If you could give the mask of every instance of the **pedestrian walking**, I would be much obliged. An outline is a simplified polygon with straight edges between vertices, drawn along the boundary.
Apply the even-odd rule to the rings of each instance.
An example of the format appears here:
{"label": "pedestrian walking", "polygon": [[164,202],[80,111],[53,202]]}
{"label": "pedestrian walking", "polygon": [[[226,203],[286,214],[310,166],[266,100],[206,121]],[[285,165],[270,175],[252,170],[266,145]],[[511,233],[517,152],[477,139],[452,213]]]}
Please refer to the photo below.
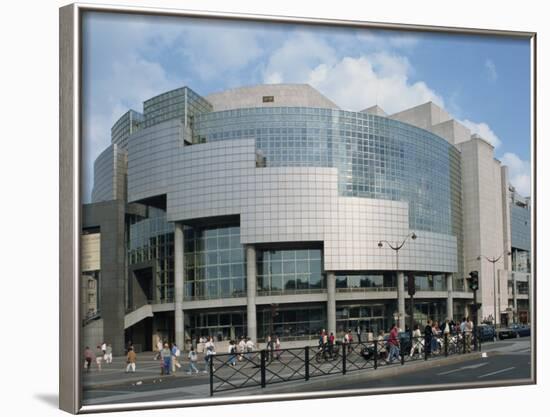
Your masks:
{"label": "pedestrian walking", "polygon": [[96,357],[96,364],[99,372],[100,371],[102,370],[103,352],[100,345],[98,345],[95,357]]}
{"label": "pedestrian walking", "polygon": [[439,332],[438,323],[439,322],[435,321],[432,324],[432,341],[431,352],[434,353],[438,353],[439,349]]}
{"label": "pedestrian walking", "polygon": [[106,355],[107,345],[105,341],[101,344],[101,349],[103,357],[103,358],[106,362]]}
{"label": "pedestrian walking", "polygon": [[199,372],[196,365],[198,359],[197,354],[193,346],[191,348],[188,355],[189,363],[189,365],[187,374],[192,374],[193,370],[197,375]]}
{"label": "pedestrian walking", "polygon": [[280,339],[277,335],[276,338],[275,345],[276,359],[279,360],[280,360],[281,354],[281,344]]}
{"label": "pedestrian walking", "polygon": [[230,355],[228,362],[229,362],[230,366],[235,366],[236,364],[236,352],[237,354],[236,344],[234,340],[230,340],[228,350],[228,352]]}
{"label": "pedestrian walking", "polygon": [[105,359],[105,363],[110,364],[112,363],[113,359],[112,350],[112,346],[111,344],[107,344],[106,348]]}
{"label": "pedestrian walking", "polygon": [[161,375],[170,375],[171,367],[171,351],[169,347],[168,343],[164,343],[163,350],[162,348],[160,353],[161,361]]}
{"label": "pedestrian walking", "polygon": [[85,358],[84,366],[87,373],[89,372],[91,368],[91,364],[95,359],[95,355],[93,351],[87,345],[84,351],[84,360]]}
{"label": "pedestrian walking", "polygon": [[238,354],[239,352],[238,360],[241,361],[243,360],[244,355],[246,351],[246,341],[244,337],[245,336],[241,336],[238,346]]}
{"label": "pedestrian walking", "polygon": [[400,360],[401,358],[399,353],[399,349],[400,345],[398,335],[399,332],[396,324],[393,324],[392,328],[391,329],[388,341],[389,349],[390,347],[389,358],[389,362],[392,363],[394,359]]}
{"label": "pedestrian walking", "polygon": [[163,347],[163,342],[160,336],[158,336],[158,340],[156,346],[156,352],[157,352],[154,358],[156,360],[160,360],[161,358],[161,354]]}
{"label": "pedestrian walking", "polygon": [[465,327],[465,332],[466,342],[465,340],[466,346],[466,352],[469,353],[471,352],[472,335],[473,329],[473,322],[472,322],[470,317],[467,317]]}
{"label": "pedestrian walking", "polygon": [[[205,353],[204,357],[205,363],[205,368],[204,373],[207,373],[210,363],[213,359],[213,355],[215,355],[216,354],[214,342],[212,337],[209,337],[208,340],[205,345]],[[212,368],[213,372],[215,369],[213,366]]]}
{"label": "pedestrian walking", "polygon": [[348,329],[348,352],[349,354],[352,350],[352,348],[353,338],[351,329]]}
{"label": "pedestrian walking", "polygon": [[361,327],[359,323],[356,327],[356,331],[358,342],[359,343],[361,343]]}
{"label": "pedestrian walking", "polygon": [[172,373],[175,373],[177,369],[181,368],[181,364],[179,362],[179,358],[181,354],[181,352],[178,346],[174,343],[172,345],[171,351],[171,355]]}
{"label": "pedestrian walking", "polygon": [[431,319],[428,319],[427,323],[424,329],[424,344],[425,354],[428,355],[431,353],[432,340],[433,334],[432,327],[432,323]]}
{"label": "pedestrian walking", "polygon": [[350,342],[349,337],[349,333],[345,331],[342,340],[342,348],[344,349],[348,349],[348,346]]}
{"label": "pedestrian walking", "polygon": [[334,354],[334,351],[335,337],[333,333],[334,332],[331,332],[328,338],[329,353],[331,358],[333,358]]}
{"label": "pedestrian walking", "polygon": [[423,347],[423,343],[420,330],[418,324],[416,324],[413,331],[412,335],[410,357],[414,357],[413,356],[416,350],[417,351],[419,356],[422,355]]}
{"label": "pedestrian walking", "polygon": [[136,367],[136,362],[137,356],[132,347],[129,347],[127,355],[127,360],[126,373],[130,372],[135,373]]}
{"label": "pedestrian walking", "polygon": [[386,348],[386,344],[384,338],[384,331],[380,330],[376,341],[377,345],[378,357],[381,359],[386,359],[387,352]]}
{"label": "pedestrian walking", "polygon": [[255,350],[255,346],[253,341],[252,341],[250,337],[248,337],[246,343],[246,357],[249,361],[250,360],[252,356],[251,353],[252,352]]}
{"label": "pedestrian walking", "polygon": [[274,341],[271,335],[268,335],[266,342],[266,349],[269,353],[269,361],[273,361],[274,351]]}

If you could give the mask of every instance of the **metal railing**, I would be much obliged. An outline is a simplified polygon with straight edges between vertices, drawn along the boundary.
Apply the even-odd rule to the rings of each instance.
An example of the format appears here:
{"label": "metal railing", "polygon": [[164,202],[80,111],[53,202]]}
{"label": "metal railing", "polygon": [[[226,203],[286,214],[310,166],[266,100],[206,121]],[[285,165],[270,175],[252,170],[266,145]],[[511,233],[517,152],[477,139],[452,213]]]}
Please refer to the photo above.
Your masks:
{"label": "metal railing", "polygon": [[361,371],[373,372],[380,367],[403,365],[408,362],[468,353],[481,349],[480,340],[471,334],[449,334],[415,337],[402,337],[396,345],[388,340],[380,339],[357,343],[342,343],[338,342],[333,345],[319,346],[308,346],[297,348],[264,350],[241,353],[216,354],[209,356],[210,384],[210,397],[216,393],[244,388],[265,387],[272,384],[300,380],[307,381],[312,378]]}
{"label": "metal railing", "polygon": [[101,312],[100,310],[96,310],[96,311],[87,314],[82,320],[82,327],[83,327],[95,320],[100,319],[101,317]]}
{"label": "metal railing", "polygon": [[343,288],[336,288],[336,292],[342,293],[351,292],[395,292],[397,291],[397,287],[347,287]]}

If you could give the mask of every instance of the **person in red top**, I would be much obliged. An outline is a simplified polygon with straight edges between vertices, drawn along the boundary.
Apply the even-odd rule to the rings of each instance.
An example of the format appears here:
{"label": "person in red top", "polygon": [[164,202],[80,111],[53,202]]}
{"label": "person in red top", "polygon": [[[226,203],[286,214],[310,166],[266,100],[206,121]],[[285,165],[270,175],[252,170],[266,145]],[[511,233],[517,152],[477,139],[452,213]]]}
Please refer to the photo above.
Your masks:
{"label": "person in red top", "polygon": [[390,364],[392,362],[394,358],[398,360],[400,360],[401,359],[399,353],[399,347],[398,330],[396,325],[394,324],[391,329],[388,341],[389,348],[390,348],[389,360]]}
{"label": "person in red top", "polygon": [[328,336],[328,341],[329,353],[332,359],[333,356],[334,350],[335,337],[333,333],[334,332],[331,332],[329,338]]}

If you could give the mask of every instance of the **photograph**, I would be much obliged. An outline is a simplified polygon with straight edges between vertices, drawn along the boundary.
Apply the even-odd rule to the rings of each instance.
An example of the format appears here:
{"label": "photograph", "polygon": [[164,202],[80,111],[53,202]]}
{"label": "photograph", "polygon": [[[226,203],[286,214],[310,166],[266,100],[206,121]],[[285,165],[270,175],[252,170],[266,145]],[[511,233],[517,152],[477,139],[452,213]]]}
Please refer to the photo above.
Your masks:
{"label": "photograph", "polygon": [[536,383],[533,164],[534,33],[507,31],[391,25],[317,19],[101,8],[87,5],[75,20],[71,6],[60,9],[61,43],[78,31],[79,77],[78,200],[78,272],[74,278],[75,330],[62,349],[75,352],[74,364],[64,363],[78,379],[77,396],[83,411],[258,401],[527,385]]}

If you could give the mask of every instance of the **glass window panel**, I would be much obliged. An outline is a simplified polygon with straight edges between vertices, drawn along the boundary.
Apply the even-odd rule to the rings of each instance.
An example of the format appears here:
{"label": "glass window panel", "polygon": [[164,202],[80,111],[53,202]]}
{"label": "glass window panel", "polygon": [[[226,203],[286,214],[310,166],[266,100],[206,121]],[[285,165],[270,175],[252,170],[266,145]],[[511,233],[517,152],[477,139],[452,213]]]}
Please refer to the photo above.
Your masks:
{"label": "glass window panel", "polygon": [[227,279],[222,279],[224,280],[220,280],[220,295],[223,297],[227,297],[231,295],[231,281]]}
{"label": "glass window panel", "polygon": [[230,263],[231,256],[230,255],[230,251],[228,250],[221,250],[223,251],[219,251],[218,256],[219,263],[222,264]]}
{"label": "glass window panel", "polygon": [[309,270],[309,262],[306,260],[297,260],[296,263],[296,272],[299,273],[307,273]]}
{"label": "glass window panel", "polygon": [[229,278],[230,276],[230,266],[228,265],[221,265],[219,268],[219,277],[223,279],[224,278]]}
{"label": "glass window panel", "polygon": [[296,262],[294,261],[284,261],[283,264],[283,273],[286,274],[294,274],[296,269]]}
{"label": "glass window panel", "polygon": [[218,264],[218,253],[216,252],[207,252],[207,264],[210,265],[214,265]]}

